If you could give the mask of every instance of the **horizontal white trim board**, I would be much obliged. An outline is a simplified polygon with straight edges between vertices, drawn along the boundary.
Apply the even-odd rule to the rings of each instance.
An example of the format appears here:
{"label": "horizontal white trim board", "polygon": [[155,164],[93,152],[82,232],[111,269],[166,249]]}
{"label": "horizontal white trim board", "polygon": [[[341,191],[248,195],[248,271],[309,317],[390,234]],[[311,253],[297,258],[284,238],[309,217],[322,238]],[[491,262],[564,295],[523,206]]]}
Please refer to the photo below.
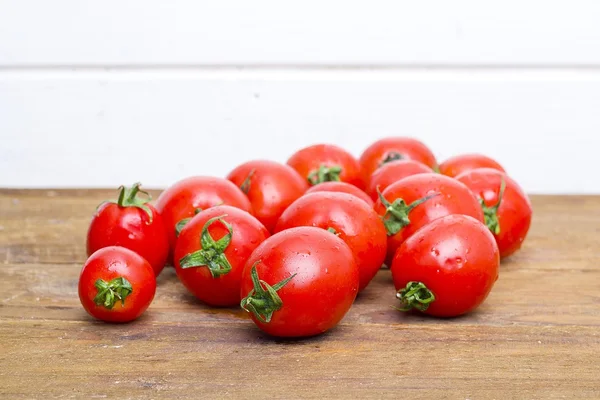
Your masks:
{"label": "horizontal white trim board", "polygon": [[419,138],[428,144],[440,159],[463,152],[483,152],[499,160],[529,193],[600,193],[600,183],[593,168],[600,143],[600,80],[597,72],[516,71],[512,73],[490,71],[471,74],[453,71],[324,72],[262,71],[216,73],[191,71],[185,73],[89,71],[75,74],[51,71],[0,73],[0,187],[114,187],[139,181],[148,187],[164,187],[183,177],[196,174],[223,176],[237,164],[253,158],[268,158],[284,162],[296,149],[317,142],[338,143],[357,155],[372,141],[386,135],[407,135]]}
{"label": "horizontal white trim board", "polygon": [[151,65],[392,65],[572,65],[600,65],[600,23],[600,2],[593,0],[509,0],[494,2],[475,0],[436,0],[424,1],[402,0],[308,0],[297,2],[274,0],[174,0],[170,1],[158,0],[0,0],[0,66]]}

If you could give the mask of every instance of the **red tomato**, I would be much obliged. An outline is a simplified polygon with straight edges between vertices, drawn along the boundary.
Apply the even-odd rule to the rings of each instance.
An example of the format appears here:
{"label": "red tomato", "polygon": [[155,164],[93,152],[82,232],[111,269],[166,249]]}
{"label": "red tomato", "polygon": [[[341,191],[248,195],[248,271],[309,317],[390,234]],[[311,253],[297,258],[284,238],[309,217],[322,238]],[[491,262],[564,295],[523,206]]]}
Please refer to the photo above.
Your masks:
{"label": "red tomato", "polygon": [[174,250],[176,239],[176,225],[184,219],[193,217],[198,209],[203,210],[214,206],[223,204],[232,206],[248,212],[252,211],[250,202],[243,192],[231,182],[222,178],[199,176],[194,176],[183,179],[174,184],[161,193],[156,202],[156,208],[163,217],[171,249]]}
{"label": "red tomato", "polygon": [[363,191],[355,186],[344,182],[324,182],[311,187],[306,193],[323,192],[336,192],[349,194],[359,198],[369,205],[369,207],[373,207],[374,203],[372,199]]}
{"label": "red tomato", "polygon": [[283,337],[304,337],[320,334],[336,326],[350,308],[357,294],[359,282],[359,275],[352,252],[343,240],[321,228],[309,227],[299,227],[283,231],[272,236],[256,248],[247,262],[242,276],[241,297],[241,307],[251,313],[251,317],[258,327],[269,335]]}
{"label": "red tomato", "polygon": [[482,168],[464,172],[455,178],[469,187],[479,200],[483,209],[486,224],[496,239],[502,258],[507,257],[519,250],[528,233],[531,224],[532,214],[532,207],[528,197],[517,183],[503,172],[488,168]]}
{"label": "red tomato", "polygon": [[[89,256],[99,249],[110,246],[122,246],[134,251],[143,257],[151,264],[156,276],[163,270],[169,253],[169,244],[162,217],[149,202],[152,198],[145,192],[140,190],[140,183],[135,183],[132,188],[121,187],[119,193],[118,200],[105,202],[101,204],[93,217],[87,233],[87,255]],[[138,198],[138,193],[145,193],[147,198]]]}
{"label": "red tomato", "polygon": [[455,214],[438,219],[423,227],[401,245],[392,262],[391,270],[402,312],[415,309],[430,315],[441,317],[453,317],[473,311],[486,299],[498,277],[499,265],[499,251],[492,235],[482,223],[468,216]]}
{"label": "red tomato", "polygon": [[229,206],[216,206],[201,212],[190,220],[181,231],[177,241],[174,257],[177,276],[188,290],[201,301],[214,306],[232,306],[240,303],[240,283],[243,269],[246,261],[254,249],[270,235],[265,227],[254,217],[245,211]]}
{"label": "red tomato", "polygon": [[156,289],[156,279],[152,267],[143,257],[131,250],[118,246],[103,247],[91,255],[85,263],[81,272],[78,285],[78,292],[81,303],[88,314],[95,318],[109,322],[128,322],[136,319],[143,314],[153,300]]}
{"label": "red tomato", "polygon": [[399,246],[417,230],[428,223],[438,218],[452,214],[465,214],[484,222],[483,212],[476,198],[466,186],[454,179],[435,173],[425,173],[410,176],[394,183],[384,190],[374,207],[375,211],[382,216],[388,233],[388,262],[392,259]]}
{"label": "red tomato", "polygon": [[420,162],[435,170],[437,169],[437,162],[435,157],[429,148],[423,143],[415,139],[406,137],[389,137],[377,141],[368,147],[362,154],[360,158],[360,164],[364,173],[367,177],[371,176],[376,169],[388,162],[403,159],[407,159]]}
{"label": "red tomato", "polygon": [[439,165],[439,171],[444,175],[452,177],[455,177],[460,174],[467,171],[479,168],[491,168],[503,172],[505,172],[504,168],[497,162],[491,158],[481,154],[463,154],[448,159]]}
{"label": "red tomato", "polygon": [[308,187],[308,183],[290,166],[271,161],[257,160],[244,163],[230,172],[227,178],[240,188],[248,197],[251,203],[254,215],[268,230],[272,231],[281,213],[295,200],[304,194]]}
{"label": "red tomato", "polygon": [[369,283],[381,267],[386,257],[387,239],[386,230],[378,214],[364,202],[354,196],[344,193],[318,192],[305,195],[296,201],[283,213],[276,226],[276,232],[300,226],[312,226],[331,230],[343,240],[349,246],[353,253],[359,270],[360,278],[359,291],[363,290]]}
{"label": "red tomato", "polygon": [[399,160],[386,163],[375,171],[370,178],[367,192],[372,199],[376,201],[378,197],[377,189],[379,188],[379,191],[384,191],[388,186],[397,181],[409,176],[421,173],[430,173],[434,172],[431,168],[419,162],[411,160]]}
{"label": "red tomato", "polygon": [[304,148],[295,153],[288,159],[287,164],[293,168],[312,185],[329,181],[340,181],[349,183],[361,189],[365,188],[365,180],[359,163],[352,155],[343,149],[333,145],[323,144],[319,144]]}

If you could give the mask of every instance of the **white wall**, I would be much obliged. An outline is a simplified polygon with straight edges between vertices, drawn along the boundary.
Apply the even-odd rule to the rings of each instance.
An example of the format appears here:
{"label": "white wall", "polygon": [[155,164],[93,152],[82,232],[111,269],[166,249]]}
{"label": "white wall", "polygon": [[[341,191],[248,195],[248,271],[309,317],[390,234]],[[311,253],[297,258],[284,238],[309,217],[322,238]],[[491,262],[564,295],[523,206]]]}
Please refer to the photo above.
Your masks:
{"label": "white wall", "polygon": [[357,155],[372,141],[387,134],[416,136],[431,146],[440,159],[462,152],[482,151],[498,159],[530,193],[600,193],[600,183],[594,168],[600,141],[600,3],[593,1],[422,1],[315,1],[291,2],[256,0],[203,1],[115,0],[0,0],[0,187],[115,186],[140,180],[146,187],[162,187],[190,174],[224,175],[238,163],[256,157],[284,161],[295,149],[318,141],[339,143]]}

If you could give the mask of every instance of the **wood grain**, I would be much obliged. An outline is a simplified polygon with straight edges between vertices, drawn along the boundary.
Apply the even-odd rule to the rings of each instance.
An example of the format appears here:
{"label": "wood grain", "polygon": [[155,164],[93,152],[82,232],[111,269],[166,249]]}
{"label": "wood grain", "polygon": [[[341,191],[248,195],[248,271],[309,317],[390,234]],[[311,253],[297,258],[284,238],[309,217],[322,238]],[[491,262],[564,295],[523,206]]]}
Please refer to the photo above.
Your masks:
{"label": "wood grain", "polygon": [[95,398],[352,398],[523,399],[576,398],[600,398],[600,251],[597,244],[600,237],[600,197],[533,197],[534,224],[522,251],[502,264],[500,278],[489,298],[477,312],[461,318],[442,320],[398,313],[389,306],[394,305],[394,292],[389,271],[382,270],[336,329],[319,337],[303,340],[275,340],[258,331],[243,312],[237,309],[209,309],[187,293],[170,268],[161,273],[155,301],[141,320],[125,325],[111,325],[91,320],[78,303],[76,284],[84,257],[85,232],[91,215],[99,201],[114,195],[113,191],[61,190],[43,191],[0,190],[0,396],[4,398],[52,398],[56,397]]}

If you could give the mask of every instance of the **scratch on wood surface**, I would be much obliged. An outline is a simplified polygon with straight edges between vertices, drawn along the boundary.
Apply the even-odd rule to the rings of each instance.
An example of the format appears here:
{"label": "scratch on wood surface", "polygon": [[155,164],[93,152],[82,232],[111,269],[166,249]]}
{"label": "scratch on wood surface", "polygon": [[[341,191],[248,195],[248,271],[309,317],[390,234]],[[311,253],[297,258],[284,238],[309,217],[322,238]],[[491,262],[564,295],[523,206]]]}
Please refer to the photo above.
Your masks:
{"label": "scratch on wood surface", "polygon": [[20,292],[15,294],[9,297],[2,300],[2,303],[7,303],[27,293],[26,291],[22,291]]}

